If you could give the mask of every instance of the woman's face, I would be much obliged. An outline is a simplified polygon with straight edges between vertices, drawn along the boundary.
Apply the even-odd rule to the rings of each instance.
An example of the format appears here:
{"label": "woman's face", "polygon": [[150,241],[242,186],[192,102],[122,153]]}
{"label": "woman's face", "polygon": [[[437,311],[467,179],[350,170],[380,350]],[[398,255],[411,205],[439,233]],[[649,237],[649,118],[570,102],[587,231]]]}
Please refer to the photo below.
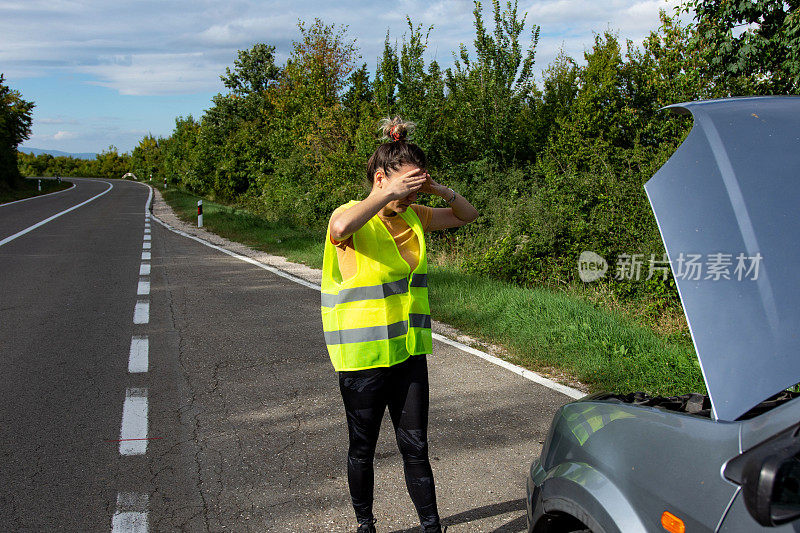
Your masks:
{"label": "woman's face", "polygon": [[[391,211],[395,213],[401,213],[406,211],[411,204],[415,202],[418,196],[418,192],[415,191],[403,198],[391,201],[386,206],[385,210]],[[392,178],[414,170],[418,166],[411,164],[405,163],[396,170],[391,172],[391,170],[387,173],[387,177],[390,182]],[[420,171],[424,173],[426,171],[422,170]]]}

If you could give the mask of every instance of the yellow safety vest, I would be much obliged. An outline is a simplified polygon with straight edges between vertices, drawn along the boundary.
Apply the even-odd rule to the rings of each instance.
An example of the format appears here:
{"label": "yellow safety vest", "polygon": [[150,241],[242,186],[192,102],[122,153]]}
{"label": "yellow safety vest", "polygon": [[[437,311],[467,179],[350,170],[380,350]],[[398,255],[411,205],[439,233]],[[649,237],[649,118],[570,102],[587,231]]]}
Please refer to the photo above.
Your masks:
{"label": "yellow safety vest", "polygon": [[[414,210],[410,208],[400,214],[419,239],[420,253],[418,267],[411,273],[409,264],[403,259],[391,234],[377,215],[352,235],[357,262],[357,274],[343,281],[339,268],[336,247],[331,243],[329,227],[326,238],[324,255],[321,302],[324,336],[331,360],[336,371],[346,371],[391,366],[405,360],[411,355],[432,353],[431,319],[428,300],[426,248],[422,225]],[[349,207],[359,202],[352,201],[345,205]]]}

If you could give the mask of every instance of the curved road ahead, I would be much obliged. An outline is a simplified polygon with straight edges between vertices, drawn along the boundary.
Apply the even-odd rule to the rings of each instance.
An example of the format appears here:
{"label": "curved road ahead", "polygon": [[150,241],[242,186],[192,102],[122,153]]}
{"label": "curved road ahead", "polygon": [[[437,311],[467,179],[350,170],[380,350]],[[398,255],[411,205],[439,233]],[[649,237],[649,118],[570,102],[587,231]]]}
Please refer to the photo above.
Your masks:
{"label": "curved road ahead", "polygon": [[[318,292],[181,236],[145,216],[149,188],[126,181],[70,179],[78,186],[65,192],[0,207],[0,454],[0,528],[5,531],[271,531],[352,531],[345,472],[346,428],[336,379],[322,342]],[[538,455],[554,411],[571,399],[438,341],[429,360],[432,387],[430,441],[441,515],[452,531],[524,531],[524,478],[531,461]],[[415,532],[417,522],[403,482],[402,465],[389,424],[384,424],[376,459],[376,511],[381,531]]]}

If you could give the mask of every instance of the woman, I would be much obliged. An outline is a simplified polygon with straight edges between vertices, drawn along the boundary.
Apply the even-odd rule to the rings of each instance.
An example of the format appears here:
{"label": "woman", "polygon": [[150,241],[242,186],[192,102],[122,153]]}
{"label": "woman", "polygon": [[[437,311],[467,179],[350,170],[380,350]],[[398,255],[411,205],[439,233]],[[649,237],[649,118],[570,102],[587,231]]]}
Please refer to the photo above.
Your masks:
{"label": "woman", "polygon": [[[425,532],[442,532],[436,502],[433,476],[428,457],[427,432],[429,395],[426,355],[433,351],[427,293],[427,265],[424,232],[461,226],[476,219],[478,212],[468,201],[454,191],[435,182],[427,172],[426,158],[420,147],[405,140],[414,126],[397,117],[382,122],[384,136],[391,141],[380,145],[367,163],[367,178],[372,183],[368,198],[339,206],[331,216],[325,247],[322,287],[322,312],[326,343],[339,380],[349,430],[348,483],[360,533],[375,532],[373,511],[373,459],[381,421],[388,406],[403,460],[407,487]],[[449,204],[449,208],[431,208],[413,203],[420,193],[437,194]]]}

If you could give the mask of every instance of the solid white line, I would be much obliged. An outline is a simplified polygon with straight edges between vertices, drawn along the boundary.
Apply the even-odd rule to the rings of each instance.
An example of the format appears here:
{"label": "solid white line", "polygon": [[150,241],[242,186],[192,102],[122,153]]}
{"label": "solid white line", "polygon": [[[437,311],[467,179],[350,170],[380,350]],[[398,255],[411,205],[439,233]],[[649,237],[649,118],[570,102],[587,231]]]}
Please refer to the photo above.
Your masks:
{"label": "solid white line", "polygon": [[140,270],[139,275],[142,276],[148,276],[150,275],[151,265],[147,263],[142,263],[140,266]]}
{"label": "solid white line", "polygon": [[30,200],[61,193],[68,191],[76,187],[74,181],[71,186],[66,189],[49,193],[42,195],[26,198],[20,200],[8,202],[0,204],[0,208],[10,205]]}
{"label": "solid white line", "polygon": [[55,219],[84,205],[106,194],[113,188],[113,184],[107,182],[103,182],[108,184],[109,188],[97,195],[92,197],[87,200],[76,205],[39,222],[23,230],[0,241],[0,246],[1,246]]}
{"label": "solid white line", "polygon": [[138,283],[137,294],[139,296],[145,296],[150,294],[150,282],[148,281],[143,281],[141,279]]}
{"label": "solid white line", "polygon": [[165,223],[156,217],[152,217],[159,223],[171,231],[190,239],[194,240],[214,249],[243,261],[268,271],[272,273],[312,289],[321,290],[320,286],[303,279],[287,273],[273,267],[266,265],[255,260],[220,247],[213,244],[205,240],[176,229]]}
{"label": "solid white line", "polygon": [[151,247],[151,242],[143,242],[143,249],[150,249]]}
{"label": "solid white line", "polygon": [[145,222],[149,224],[150,216],[150,209],[153,197],[153,189],[150,185],[142,184],[148,188],[149,192],[147,200],[145,206]]}
{"label": "solid white line", "polygon": [[117,508],[112,520],[112,533],[148,533],[148,515],[147,510],[149,498],[147,494],[125,493],[119,493],[117,499]]}
{"label": "solid white line", "polygon": [[147,336],[133,336],[131,342],[128,369],[129,373],[143,373],[148,371],[149,363],[149,340]]}
{"label": "solid white line", "polygon": [[[524,378],[573,398],[578,399],[584,397],[585,393],[573,388],[560,384],[537,373],[513,364],[454,340],[450,339],[439,334],[433,334],[433,338],[463,351],[477,356],[491,363],[506,369]],[[294,282],[315,290],[321,290],[320,286],[272,267],[259,262],[253,259],[222,248],[207,241],[174,228],[154,216],[153,219],[172,232],[193,240],[243,261],[266,270]]]}
{"label": "solid white line", "polygon": [[[126,391],[126,396],[123,407],[122,423],[121,428],[119,450],[121,455],[142,455],[146,453],[147,446],[148,422],[148,408],[147,389],[129,388]],[[129,440],[131,439],[141,439],[139,440]]]}
{"label": "solid white line", "polygon": [[575,399],[583,398],[586,394],[576,389],[560,384],[556,382],[529,370],[513,364],[497,357],[468,346],[439,334],[433,333],[434,339],[472,354],[494,364],[502,367],[529,380],[566,395]]}
{"label": "solid white line", "polygon": [[149,323],[149,301],[138,301],[135,305],[133,324],[145,324]]}
{"label": "solid white line", "polygon": [[151,258],[151,252],[147,252],[143,251],[142,254],[141,259],[144,260],[150,260]]}

